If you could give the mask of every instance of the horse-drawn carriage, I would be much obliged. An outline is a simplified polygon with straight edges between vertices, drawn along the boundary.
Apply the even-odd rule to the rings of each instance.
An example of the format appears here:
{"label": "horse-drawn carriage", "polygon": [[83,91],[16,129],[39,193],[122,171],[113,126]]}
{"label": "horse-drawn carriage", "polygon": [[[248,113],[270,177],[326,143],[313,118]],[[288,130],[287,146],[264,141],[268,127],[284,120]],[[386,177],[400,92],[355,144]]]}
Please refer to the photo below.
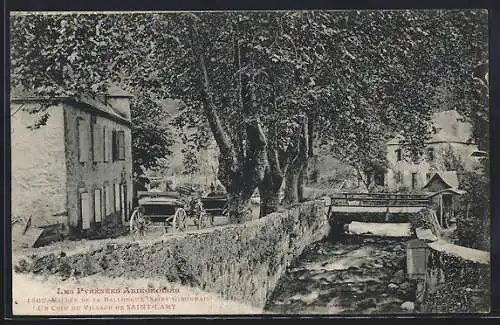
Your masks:
{"label": "horse-drawn carriage", "polygon": [[166,192],[138,191],[138,206],[133,212],[130,219],[130,233],[136,236],[144,236],[146,231],[151,228],[162,228],[167,232],[169,228],[178,231],[185,231],[187,227],[187,220],[190,218],[198,229],[207,227],[209,224],[214,226],[214,215],[226,215],[226,208],[227,200],[225,196],[216,196],[198,197],[190,195],[182,195],[178,192]]}

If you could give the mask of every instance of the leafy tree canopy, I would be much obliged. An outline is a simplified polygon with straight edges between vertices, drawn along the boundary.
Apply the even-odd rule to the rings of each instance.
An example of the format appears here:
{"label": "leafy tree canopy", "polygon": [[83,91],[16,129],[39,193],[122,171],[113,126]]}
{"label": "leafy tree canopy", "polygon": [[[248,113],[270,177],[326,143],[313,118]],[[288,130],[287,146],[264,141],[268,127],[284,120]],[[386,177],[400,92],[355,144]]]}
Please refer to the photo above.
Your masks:
{"label": "leafy tree canopy", "polygon": [[241,220],[241,212],[256,187],[261,185],[263,205],[279,189],[284,175],[288,173],[287,184],[296,184],[312,152],[313,142],[328,143],[334,147],[353,148],[350,157],[355,165],[379,157],[379,148],[386,134],[403,136],[404,142],[414,156],[421,155],[424,141],[429,137],[430,117],[436,102],[436,87],[446,85],[467,117],[477,125],[475,135],[480,138],[479,130],[486,122],[484,89],[477,86],[470,72],[487,58],[487,27],[486,12],[481,10],[368,11],[214,12],[160,14],[156,13],[120,14],[17,15],[11,18],[12,42],[12,83],[22,85],[46,96],[54,96],[66,92],[77,94],[102,91],[108,82],[117,82],[133,92],[149,98],[162,99],[169,97],[182,99],[185,108],[175,122],[180,127],[188,124],[211,130],[189,139],[188,151],[196,151],[210,135],[216,139],[220,151],[219,178],[230,194],[235,220]]}

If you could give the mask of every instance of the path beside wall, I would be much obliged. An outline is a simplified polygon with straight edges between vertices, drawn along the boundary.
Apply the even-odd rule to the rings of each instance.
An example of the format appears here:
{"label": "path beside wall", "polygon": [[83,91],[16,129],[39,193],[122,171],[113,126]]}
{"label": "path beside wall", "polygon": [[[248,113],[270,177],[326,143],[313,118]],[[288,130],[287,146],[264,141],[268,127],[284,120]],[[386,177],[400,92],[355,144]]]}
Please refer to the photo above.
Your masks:
{"label": "path beside wall", "polygon": [[15,271],[59,275],[65,277],[85,277],[91,275],[98,275],[107,277],[162,278],[170,281],[201,288],[206,291],[216,293],[227,299],[243,302],[261,309],[289,264],[302,253],[305,247],[326,237],[329,228],[324,201],[312,201],[292,207],[288,210],[271,214],[264,218],[238,225],[231,225],[188,233],[184,233],[152,241],[107,244],[86,252],[79,252],[72,255],[58,256],[57,253],[43,256],[21,258],[15,267]]}

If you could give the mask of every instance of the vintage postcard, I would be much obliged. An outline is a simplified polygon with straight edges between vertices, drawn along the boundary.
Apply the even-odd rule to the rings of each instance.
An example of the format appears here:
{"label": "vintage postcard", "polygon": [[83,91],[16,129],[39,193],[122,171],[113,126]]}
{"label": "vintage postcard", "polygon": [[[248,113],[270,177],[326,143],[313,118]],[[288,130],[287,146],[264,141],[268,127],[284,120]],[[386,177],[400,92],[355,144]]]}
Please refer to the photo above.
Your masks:
{"label": "vintage postcard", "polygon": [[328,10],[133,12],[10,12],[10,71],[12,280],[13,316],[174,315],[279,315],[393,315],[397,314],[486,313],[490,311],[489,77],[488,10],[459,9],[455,10]]}

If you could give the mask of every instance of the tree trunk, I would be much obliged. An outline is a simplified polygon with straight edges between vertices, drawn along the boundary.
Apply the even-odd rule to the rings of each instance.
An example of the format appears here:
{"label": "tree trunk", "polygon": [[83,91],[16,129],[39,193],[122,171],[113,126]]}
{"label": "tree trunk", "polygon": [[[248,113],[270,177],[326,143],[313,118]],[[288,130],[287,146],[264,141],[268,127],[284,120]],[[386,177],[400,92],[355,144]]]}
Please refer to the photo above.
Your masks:
{"label": "tree trunk", "polygon": [[267,164],[263,180],[259,185],[260,203],[260,219],[266,215],[278,210],[280,203],[280,192],[284,178],[281,168],[281,162],[280,162],[278,141],[276,125],[271,125],[268,129]]}
{"label": "tree trunk", "polygon": [[270,163],[267,167],[262,182],[260,182],[258,187],[260,196],[260,219],[266,215],[277,211],[279,207],[280,203],[280,190],[283,182],[283,178],[281,170],[276,166],[273,167],[273,158],[269,158]]}
{"label": "tree trunk", "polygon": [[300,202],[304,201],[304,185],[306,182],[307,167],[307,163],[308,162],[304,163],[298,178],[297,190],[298,194],[298,201]]}
{"label": "tree trunk", "polygon": [[307,173],[306,167],[309,159],[313,154],[311,146],[312,144],[312,121],[306,116],[304,116],[302,127],[302,132],[297,140],[297,144],[294,157],[289,157],[290,162],[285,173],[286,182],[285,193],[285,197],[284,199],[285,203],[290,204],[297,203],[303,199],[304,173]]}
{"label": "tree trunk", "polygon": [[260,212],[259,219],[269,214],[277,211],[279,207],[280,203],[280,196],[279,189],[277,190],[268,187],[264,185],[259,186],[260,202]]}
{"label": "tree trunk", "polygon": [[284,202],[287,204],[293,204],[299,202],[299,181],[303,168],[303,164],[295,162],[288,166],[285,176],[286,180],[285,181]]}
{"label": "tree trunk", "polygon": [[250,200],[251,194],[249,195],[243,191],[237,192],[239,191],[232,191],[228,193],[228,211],[229,223],[233,224],[237,224],[244,223],[251,215],[251,209]]}
{"label": "tree trunk", "polygon": [[[213,135],[220,151],[218,178],[226,188],[228,195],[228,204],[229,222],[234,223],[243,223],[250,215],[250,197],[264,177],[265,163],[266,140],[258,117],[250,118],[245,122],[245,134],[247,143],[244,149],[234,145],[234,137],[229,134],[220,118],[211,95],[210,82],[203,50],[199,42],[200,38],[198,31],[199,27],[194,23],[190,29],[193,51],[199,72],[201,102]],[[241,104],[246,117],[251,117],[251,113],[255,111],[255,93],[247,76],[244,80],[240,80],[240,88]],[[238,52],[238,61],[240,55]]]}

